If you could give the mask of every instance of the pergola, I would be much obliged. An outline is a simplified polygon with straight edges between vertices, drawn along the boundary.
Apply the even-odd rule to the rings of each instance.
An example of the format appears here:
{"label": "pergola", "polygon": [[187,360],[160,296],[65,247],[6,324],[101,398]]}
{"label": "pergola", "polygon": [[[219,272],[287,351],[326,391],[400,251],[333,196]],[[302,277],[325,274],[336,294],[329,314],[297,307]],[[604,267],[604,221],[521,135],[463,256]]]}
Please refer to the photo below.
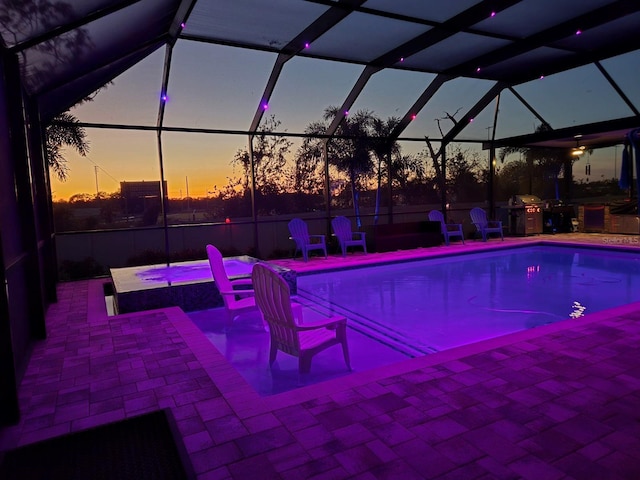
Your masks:
{"label": "pergola", "polygon": [[582,145],[591,148],[620,144],[629,130],[640,126],[640,110],[630,93],[601,62],[640,49],[640,3],[634,0],[462,0],[442,2],[419,2],[407,0],[74,0],[6,0],[0,7],[1,60],[0,97],[0,204],[1,269],[6,287],[0,297],[0,423],[14,422],[18,419],[17,388],[28,361],[29,344],[45,336],[44,314],[48,305],[56,300],[56,270],[50,182],[43,147],[43,129],[56,116],[159,49],[166,49],[156,127],[160,147],[165,124],[165,95],[170,84],[173,49],[177,42],[189,41],[268,52],[277,55],[252,117],[247,119],[245,132],[250,138],[257,133],[283,69],[294,57],[350,63],[362,69],[358,78],[345,95],[336,116],[329,127],[328,137],[335,133],[347,112],[376,73],[386,70],[430,73],[434,77],[404,113],[389,140],[401,139],[407,127],[443,86],[457,78],[478,79],[488,86],[478,102],[464,106],[462,114],[440,140],[443,145],[465,137],[465,128],[502,93],[508,90],[541,124],[552,125],[517,89],[518,85],[591,64],[625,107],[625,114],[607,120],[497,139],[495,130],[485,146],[490,150],[500,146],[572,148],[579,137]]}

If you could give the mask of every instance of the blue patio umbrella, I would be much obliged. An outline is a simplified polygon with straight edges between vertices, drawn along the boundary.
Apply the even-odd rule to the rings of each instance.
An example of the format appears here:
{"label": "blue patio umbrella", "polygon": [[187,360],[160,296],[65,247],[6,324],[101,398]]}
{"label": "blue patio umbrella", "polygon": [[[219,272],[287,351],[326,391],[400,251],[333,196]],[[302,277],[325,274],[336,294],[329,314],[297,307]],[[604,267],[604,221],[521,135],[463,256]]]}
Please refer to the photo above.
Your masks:
{"label": "blue patio umbrella", "polygon": [[627,136],[630,144],[633,150],[633,157],[635,158],[636,178],[636,195],[638,199],[638,205],[637,214],[640,215],[640,140],[639,136],[640,132],[640,128],[633,130],[629,132]]}
{"label": "blue patio umbrella", "polygon": [[622,152],[621,169],[619,180],[619,187],[622,189],[627,189],[630,187],[629,174],[629,158],[628,145],[624,144]]}

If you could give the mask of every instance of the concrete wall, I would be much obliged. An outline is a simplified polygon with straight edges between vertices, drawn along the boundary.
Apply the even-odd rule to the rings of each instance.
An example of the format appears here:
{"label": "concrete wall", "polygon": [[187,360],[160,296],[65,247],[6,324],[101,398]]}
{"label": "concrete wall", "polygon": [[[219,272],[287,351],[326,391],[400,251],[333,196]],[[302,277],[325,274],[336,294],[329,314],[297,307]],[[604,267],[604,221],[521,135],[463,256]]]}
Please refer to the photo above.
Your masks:
{"label": "concrete wall", "polygon": [[[106,269],[127,266],[129,259],[147,252],[165,252],[165,233],[161,227],[156,228],[144,228],[64,233],[56,234],[56,248],[59,268],[64,261],[79,262],[91,258]],[[245,253],[254,252],[254,226],[250,223],[232,223],[230,224],[211,224],[174,226],[168,227],[168,236],[169,252],[174,253],[186,251],[202,251],[201,258],[206,258],[205,246],[210,243],[215,245],[222,251]],[[287,221],[268,223],[258,223],[258,230],[261,258],[269,258],[278,250],[290,250],[293,245],[288,238]],[[314,221],[309,228],[316,228]]]}
{"label": "concrete wall", "polygon": [[[288,224],[290,217],[268,217],[268,219],[257,223],[259,250],[255,251],[254,234],[254,224],[250,222],[241,222],[170,226],[168,230],[169,248],[170,253],[201,250],[202,254],[200,258],[206,258],[205,247],[208,243],[214,244],[223,252],[232,252],[236,254],[251,254],[263,259],[292,255],[294,244],[289,238]],[[56,244],[58,267],[65,261],[78,262],[91,258],[107,272],[109,268],[129,266],[128,259],[150,251],[165,252],[165,233],[162,227],[114,230],[102,230],[56,234]],[[327,234],[330,252],[337,251],[330,233],[330,221],[316,213],[299,215],[307,222],[310,234]],[[426,220],[428,210],[433,206],[394,207],[393,218],[394,223],[413,222]],[[462,222],[466,236],[472,235],[474,228],[469,219],[467,208],[454,211],[454,218]],[[362,218],[363,227],[374,224],[373,216],[366,216]],[[331,211],[332,217],[338,215],[352,216],[352,211]],[[388,216],[385,212],[378,219],[379,224],[388,224]],[[351,219],[355,230],[355,221]]]}

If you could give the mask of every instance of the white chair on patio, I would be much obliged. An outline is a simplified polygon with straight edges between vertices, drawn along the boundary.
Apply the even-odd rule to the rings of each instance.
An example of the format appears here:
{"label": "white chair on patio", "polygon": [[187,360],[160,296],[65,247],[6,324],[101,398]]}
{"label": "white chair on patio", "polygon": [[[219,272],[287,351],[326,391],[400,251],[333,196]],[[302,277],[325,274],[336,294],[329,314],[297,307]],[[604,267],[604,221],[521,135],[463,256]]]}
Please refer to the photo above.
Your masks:
{"label": "white chair on patio", "polygon": [[[207,254],[212,275],[216,286],[222,297],[229,322],[230,324],[239,315],[257,310],[253,289],[247,289],[246,287],[251,285],[251,278],[245,278],[237,279],[232,281],[228,277],[224,267],[223,257],[220,251],[214,246],[209,244],[206,247]],[[239,289],[233,287],[243,287],[245,288]]]}
{"label": "white chair on patio", "polygon": [[296,314],[292,308],[289,285],[276,271],[263,264],[257,264],[253,267],[252,278],[256,296],[256,302],[263,316],[264,321],[268,324],[270,335],[270,350],[269,361],[270,367],[275,362],[278,350],[298,358],[298,374],[304,374],[309,373],[313,356],[334,345],[341,345],[346,366],[351,370],[346,333],[346,318],[342,316],[334,316],[318,321],[309,322],[295,321]]}

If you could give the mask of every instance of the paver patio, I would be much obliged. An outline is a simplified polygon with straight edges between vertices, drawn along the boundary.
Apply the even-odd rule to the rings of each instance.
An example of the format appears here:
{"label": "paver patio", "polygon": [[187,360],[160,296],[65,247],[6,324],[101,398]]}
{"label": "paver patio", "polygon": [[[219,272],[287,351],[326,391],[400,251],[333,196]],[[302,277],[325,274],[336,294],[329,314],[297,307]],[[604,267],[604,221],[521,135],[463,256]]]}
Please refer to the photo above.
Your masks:
{"label": "paver patio", "polygon": [[[174,308],[108,317],[102,292],[103,279],[59,284],[57,301],[47,312],[48,339],[37,343],[20,388],[21,422],[0,431],[0,448],[5,449],[162,408],[171,410],[198,479],[249,478],[419,478],[640,479],[640,303],[634,304],[410,360],[268,397],[259,397],[180,309]],[[334,266],[345,261],[337,256],[303,263],[299,260],[282,262],[302,269]],[[442,249],[485,249],[503,242],[493,241],[431,249],[420,256]],[[571,235],[571,241],[601,243],[603,236]],[[382,257],[354,255],[349,261],[375,261]],[[417,252],[397,252],[386,258],[400,258]],[[524,238],[505,241],[504,245],[535,240]]]}

